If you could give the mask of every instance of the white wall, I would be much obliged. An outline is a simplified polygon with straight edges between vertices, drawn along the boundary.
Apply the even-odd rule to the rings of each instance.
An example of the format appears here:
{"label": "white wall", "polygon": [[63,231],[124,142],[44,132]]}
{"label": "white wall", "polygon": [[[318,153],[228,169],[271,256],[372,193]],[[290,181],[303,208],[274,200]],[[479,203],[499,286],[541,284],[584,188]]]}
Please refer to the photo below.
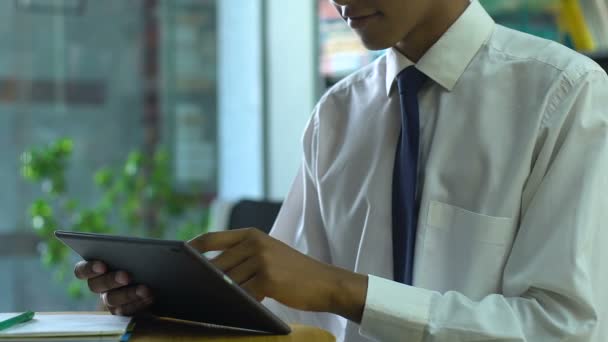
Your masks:
{"label": "white wall", "polygon": [[297,171],[302,156],[301,137],[303,130],[318,97],[317,22],[316,1],[306,0],[267,0],[267,43],[268,109],[268,194],[270,198],[281,199],[285,196]]}
{"label": "white wall", "polygon": [[263,160],[263,106],[264,102],[263,79],[263,59],[262,11],[261,0],[217,0],[218,12],[218,48],[219,78],[218,91],[220,160],[219,179],[219,197],[226,200],[233,200],[245,197],[252,198],[264,197],[263,176],[264,169]]}

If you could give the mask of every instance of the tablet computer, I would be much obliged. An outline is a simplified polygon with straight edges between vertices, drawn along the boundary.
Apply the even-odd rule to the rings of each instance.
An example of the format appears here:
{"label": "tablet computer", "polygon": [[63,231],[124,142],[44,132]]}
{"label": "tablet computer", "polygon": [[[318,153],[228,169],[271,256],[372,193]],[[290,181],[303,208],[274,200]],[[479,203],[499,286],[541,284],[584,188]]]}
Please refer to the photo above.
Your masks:
{"label": "tablet computer", "polygon": [[155,316],[198,322],[273,334],[287,334],[291,331],[289,326],[241,288],[197,251],[185,242],[155,239],[114,236],[97,234],[56,231],[55,236],[87,261],[96,260],[104,262],[110,271],[121,270],[128,272],[133,280],[131,284],[142,284],[147,286],[154,292],[155,302],[148,311]]}

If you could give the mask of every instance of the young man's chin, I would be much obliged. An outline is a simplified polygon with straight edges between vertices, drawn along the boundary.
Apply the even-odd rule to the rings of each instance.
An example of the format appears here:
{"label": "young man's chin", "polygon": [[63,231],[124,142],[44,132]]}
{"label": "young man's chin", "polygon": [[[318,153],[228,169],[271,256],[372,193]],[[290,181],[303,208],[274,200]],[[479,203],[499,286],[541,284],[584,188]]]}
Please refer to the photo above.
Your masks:
{"label": "young man's chin", "polygon": [[385,40],[372,39],[372,38],[364,36],[365,35],[358,35],[366,49],[373,51],[382,50],[384,50],[389,48],[395,45],[395,44]]}

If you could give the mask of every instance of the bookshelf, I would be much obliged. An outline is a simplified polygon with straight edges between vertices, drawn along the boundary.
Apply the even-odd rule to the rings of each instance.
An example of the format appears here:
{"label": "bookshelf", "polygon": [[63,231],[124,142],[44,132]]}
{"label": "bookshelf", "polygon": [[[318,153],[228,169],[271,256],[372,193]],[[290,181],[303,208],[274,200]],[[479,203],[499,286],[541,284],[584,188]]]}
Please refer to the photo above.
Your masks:
{"label": "bookshelf", "polygon": [[[533,34],[548,39],[554,40],[588,55],[608,70],[608,0],[479,0],[497,23],[517,30]],[[347,75],[366,65],[385,52],[383,51],[371,52],[365,49],[356,36],[347,26],[329,1],[323,0],[318,0],[320,56],[320,74],[323,80],[324,86],[329,87]]]}
{"label": "bookshelf", "polygon": [[509,1],[499,0],[480,0],[490,15],[500,24],[519,30],[557,41],[578,51],[585,54],[597,62],[608,71],[608,0],[513,0]]}
{"label": "bookshelf", "polygon": [[565,45],[584,53],[597,53],[601,51],[608,51],[608,0],[512,0],[508,1],[498,0],[480,0],[490,15],[500,24],[519,30],[557,41]]}

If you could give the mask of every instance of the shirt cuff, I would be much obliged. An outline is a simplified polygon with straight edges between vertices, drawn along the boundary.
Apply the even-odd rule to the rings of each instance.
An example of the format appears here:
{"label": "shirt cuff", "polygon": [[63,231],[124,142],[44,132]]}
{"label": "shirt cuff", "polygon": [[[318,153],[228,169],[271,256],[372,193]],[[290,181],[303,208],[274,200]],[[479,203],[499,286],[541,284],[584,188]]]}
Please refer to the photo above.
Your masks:
{"label": "shirt cuff", "polygon": [[366,301],[359,333],[366,337],[383,341],[400,341],[405,340],[415,342],[421,342],[425,335],[425,331],[429,321],[431,302],[436,293],[432,291],[406,285],[374,276],[369,274]]}

